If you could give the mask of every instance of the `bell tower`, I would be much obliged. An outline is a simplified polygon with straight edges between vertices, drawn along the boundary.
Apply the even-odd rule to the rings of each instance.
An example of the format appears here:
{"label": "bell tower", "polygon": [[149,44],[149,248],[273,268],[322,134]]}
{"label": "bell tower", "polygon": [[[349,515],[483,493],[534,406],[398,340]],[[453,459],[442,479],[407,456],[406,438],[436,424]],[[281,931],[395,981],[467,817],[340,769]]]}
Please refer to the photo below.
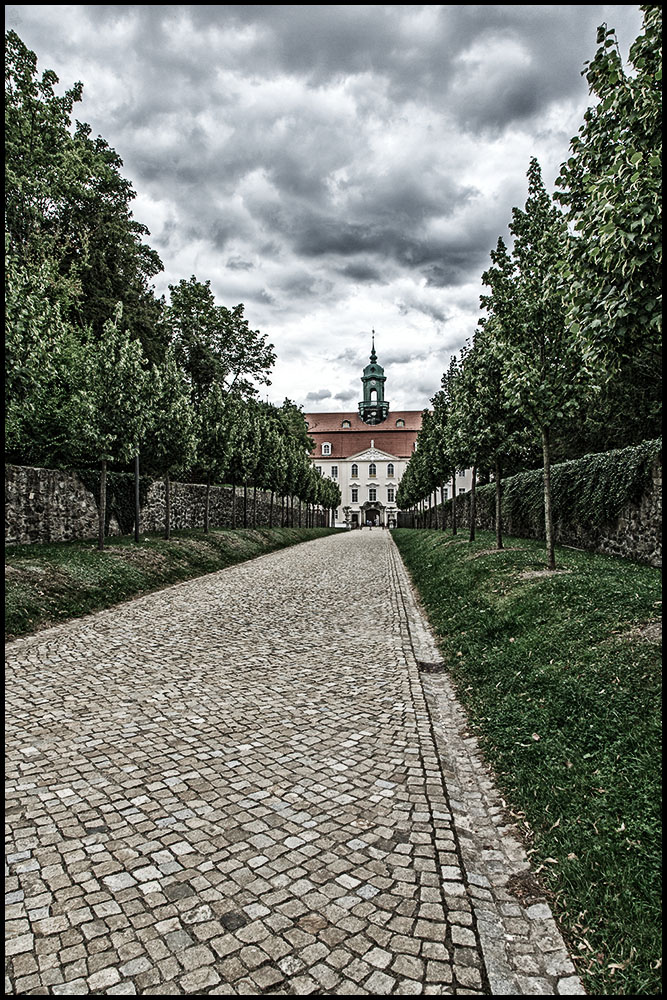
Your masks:
{"label": "bell tower", "polygon": [[365,367],[361,378],[363,389],[363,400],[358,403],[359,415],[365,423],[372,425],[381,423],[387,418],[389,411],[389,402],[384,399],[384,384],[386,380],[383,367],[378,364],[374,344],[374,329],[372,335],[372,350],[370,356],[370,364]]}

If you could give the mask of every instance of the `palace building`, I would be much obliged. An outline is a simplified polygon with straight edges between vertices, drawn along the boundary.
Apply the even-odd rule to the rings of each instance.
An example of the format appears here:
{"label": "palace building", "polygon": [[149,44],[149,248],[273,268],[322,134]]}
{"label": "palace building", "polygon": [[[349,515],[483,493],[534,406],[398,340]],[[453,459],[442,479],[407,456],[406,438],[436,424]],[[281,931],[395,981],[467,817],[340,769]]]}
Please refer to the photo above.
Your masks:
{"label": "palace building", "polygon": [[[383,367],[378,364],[373,335],[370,363],[364,369],[361,378],[363,393],[356,412],[321,412],[305,414],[309,434],[316,443],[310,457],[316,467],[339,485],[343,500],[336,514],[336,526],[362,527],[367,524],[393,527],[397,525],[398,508],[396,502],[397,488],[414,449],[422,421],[422,411],[390,411],[390,404],[385,398],[385,376]],[[457,475],[457,492],[466,492],[471,486],[470,470]]]}

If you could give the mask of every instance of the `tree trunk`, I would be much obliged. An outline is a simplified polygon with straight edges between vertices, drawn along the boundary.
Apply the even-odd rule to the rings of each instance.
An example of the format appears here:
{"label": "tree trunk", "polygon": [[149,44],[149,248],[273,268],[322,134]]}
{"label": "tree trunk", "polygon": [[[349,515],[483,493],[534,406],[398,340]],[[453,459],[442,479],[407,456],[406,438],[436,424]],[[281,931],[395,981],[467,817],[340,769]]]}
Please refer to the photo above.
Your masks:
{"label": "tree trunk", "polygon": [[231,525],[232,529],[236,529],[236,491],[235,493],[236,488],[234,483],[232,483],[232,498],[231,521]]}
{"label": "tree trunk", "polygon": [[170,538],[170,479],[168,471],[165,475],[165,529],[164,538],[169,541]]}
{"label": "tree trunk", "polygon": [[273,525],[273,519],[274,497],[274,491],[272,488],[271,493],[270,500],[269,523],[270,529]]}
{"label": "tree trunk", "polygon": [[440,487],[442,516],[441,530],[445,531],[446,525],[445,499],[444,494],[444,483],[442,483]]}
{"label": "tree trunk", "polygon": [[104,536],[105,532],[107,477],[107,461],[102,459],[100,474],[100,495],[99,510],[98,533],[98,551],[104,551]]}
{"label": "tree trunk", "polygon": [[456,499],[456,471],[454,470],[452,477],[452,534],[457,535],[457,522]]}
{"label": "tree trunk", "polygon": [[544,494],[545,524],[547,555],[547,568],[550,570],[556,570],[555,556],[553,522],[551,495],[550,464],[550,431],[548,427],[544,427],[542,431],[543,459],[544,463]]}
{"label": "tree trunk", "polygon": [[501,473],[501,466],[499,460],[496,460],[495,466],[496,498],[496,549],[503,549],[502,534],[502,509],[501,502],[502,498]]}
{"label": "tree trunk", "polygon": [[135,479],[135,515],[134,536],[134,540],[137,544],[140,540],[140,481],[139,450],[135,457],[134,477]]}
{"label": "tree trunk", "polygon": [[257,523],[257,487],[258,486],[254,485],[253,490],[253,528],[255,528]]}
{"label": "tree trunk", "polygon": [[470,497],[470,526],[469,541],[475,541],[476,519],[476,465],[474,465],[472,469],[472,485]]}
{"label": "tree trunk", "polygon": [[210,526],[210,493],[211,477],[209,472],[206,479],[205,507],[204,514],[204,533],[208,534]]}
{"label": "tree trunk", "polygon": [[244,493],[243,520],[243,527],[246,528],[247,526],[247,492],[248,494],[247,485],[245,482],[243,487]]}
{"label": "tree trunk", "polygon": [[298,523],[299,527],[302,527],[302,502],[300,498],[299,497],[298,510]]}

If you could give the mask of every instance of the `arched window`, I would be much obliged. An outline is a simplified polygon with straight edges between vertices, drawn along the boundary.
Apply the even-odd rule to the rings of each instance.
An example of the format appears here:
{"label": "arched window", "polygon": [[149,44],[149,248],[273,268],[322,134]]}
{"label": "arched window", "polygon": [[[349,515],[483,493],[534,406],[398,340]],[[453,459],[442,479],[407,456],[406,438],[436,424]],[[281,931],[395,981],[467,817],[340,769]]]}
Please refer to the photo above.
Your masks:
{"label": "arched window", "polygon": [[370,463],[369,466],[369,476],[374,477],[377,475],[376,467],[376,463]]}
{"label": "arched window", "polygon": [[331,455],[331,444],[329,443],[323,443],[322,446],[322,454],[325,455]]}
{"label": "arched window", "polygon": [[358,468],[358,464],[353,464],[351,467],[351,475],[353,478],[357,478],[359,474]]}
{"label": "arched window", "polygon": [[405,427],[405,421],[402,419],[397,419],[396,422],[396,427]]}
{"label": "arched window", "polygon": [[342,427],[345,428],[350,428],[351,426],[351,422],[348,420],[343,420],[342,423]]}
{"label": "arched window", "polygon": [[387,475],[392,478],[395,474],[394,467],[393,463],[388,463],[387,470]]}

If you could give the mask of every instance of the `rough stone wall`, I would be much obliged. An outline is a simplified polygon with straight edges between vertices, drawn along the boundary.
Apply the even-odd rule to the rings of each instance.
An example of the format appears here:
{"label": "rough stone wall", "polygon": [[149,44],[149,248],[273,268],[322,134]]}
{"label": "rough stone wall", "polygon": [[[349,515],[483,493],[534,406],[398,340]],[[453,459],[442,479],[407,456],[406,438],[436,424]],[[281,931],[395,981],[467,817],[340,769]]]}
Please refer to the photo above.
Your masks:
{"label": "rough stone wall", "polygon": [[[14,466],[5,466],[5,544],[22,544],[96,538],[98,530],[98,507],[94,496],[75,474],[62,471]],[[203,528],[206,485],[171,482],[171,529]],[[141,511],[141,530],[147,532],[163,531],[165,518],[165,485],[163,480],[156,480],[149,489],[148,498]],[[210,527],[232,527],[232,488],[212,486],[210,498]],[[258,489],[256,521],[258,527],[269,526],[270,494]],[[236,488],[236,528],[244,527],[244,503],[243,488]],[[253,490],[251,486],[248,490],[247,527],[253,527]],[[281,525],[281,499],[276,496],[273,509],[273,526]],[[112,518],[108,533],[112,535],[121,534],[117,522]],[[292,524],[299,524],[298,504],[295,500]],[[320,513],[317,524],[324,525],[326,517]],[[305,526],[305,505],[301,520]]]}
{"label": "rough stone wall", "polygon": [[[656,567],[662,567],[662,464],[657,462],[652,469],[652,480],[639,503],[626,505],[613,522],[598,526],[571,522],[563,517],[554,522],[555,543],[627,558]],[[545,539],[544,517],[532,519],[512,517],[511,512],[503,512],[503,533],[517,537]],[[477,494],[476,526],[482,529],[495,530],[495,493],[492,487]],[[457,527],[464,529],[470,528],[470,493],[456,497]],[[436,513],[432,508],[424,517],[418,516],[415,526],[436,527]],[[413,520],[410,511],[399,514],[399,527],[413,527]],[[451,499],[444,504],[445,527],[451,527]],[[443,507],[439,507],[437,513],[437,526],[441,528]]]}
{"label": "rough stone wall", "polygon": [[56,470],[11,466],[5,466],[5,544],[60,541],[82,538],[95,537],[98,529],[98,508],[94,498],[76,475]]}

